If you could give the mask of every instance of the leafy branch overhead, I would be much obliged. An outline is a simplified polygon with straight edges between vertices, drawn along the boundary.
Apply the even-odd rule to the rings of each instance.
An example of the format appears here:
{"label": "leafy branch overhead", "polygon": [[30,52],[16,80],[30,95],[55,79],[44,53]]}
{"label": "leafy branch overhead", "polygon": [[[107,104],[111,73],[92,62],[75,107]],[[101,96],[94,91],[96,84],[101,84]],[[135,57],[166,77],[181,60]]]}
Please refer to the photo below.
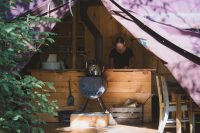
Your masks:
{"label": "leafy branch overhead", "polygon": [[[6,69],[11,68],[17,65],[17,61],[20,61],[25,53],[38,51],[39,47],[42,45],[49,45],[49,44],[54,42],[55,41],[51,38],[56,34],[49,32],[42,32],[37,30],[37,27],[42,23],[47,23],[56,22],[60,20],[53,18],[39,17],[28,15],[25,21],[25,18],[21,18],[8,23],[9,22],[7,22],[1,18],[0,21],[0,45],[1,43],[0,50],[0,55],[1,53],[0,60],[0,65],[1,67],[6,66]],[[9,56],[10,61],[6,59],[5,56]],[[8,64],[5,66],[4,63]],[[10,60],[14,60],[14,62],[12,61]]]}
{"label": "leafy branch overhead", "polygon": [[[51,91],[55,91],[55,89],[51,83],[44,82],[37,79],[29,75],[23,75],[22,73],[18,72],[16,68],[23,62],[30,59],[31,54],[39,50],[40,45],[49,45],[54,42],[53,38],[52,38],[55,34],[48,32],[38,30],[38,27],[42,24],[47,25],[50,23],[61,21],[58,19],[46,17],[41,17],[28,15],[11,21],[6,20],[8,10],[17,4],[18,0],[0,0],[0,132],[13,133],[41,132],[44,132],[40,125],[44,123],[38,116],[38,114],[43,113],[48,113],[52,115],[56,115],[55,111],[57,107],[56,105],[56,101],[48,101],[49,94],[47,92]],[[30,2],[29,0],[25,0],[21,2]]]}

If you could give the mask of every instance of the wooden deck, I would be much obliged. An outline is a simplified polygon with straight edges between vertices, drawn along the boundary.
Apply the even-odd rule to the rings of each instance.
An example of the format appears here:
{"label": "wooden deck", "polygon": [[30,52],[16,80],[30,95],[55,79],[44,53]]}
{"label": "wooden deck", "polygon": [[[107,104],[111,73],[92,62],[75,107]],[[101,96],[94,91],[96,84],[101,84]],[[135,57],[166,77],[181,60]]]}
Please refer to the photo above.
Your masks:
{"label": "wooden deck", "polygon": [[45,132],[48,133],[135,133],[133,132],[138,133],[157,133],[157,129],[154,128],[149,124],[142,126],[142,127],[122,125],[111,126],[104,128],[92,128],[73,129],[65,125],[56,123],[52,123],[45,126]]}
{"label": "wooden deck", "polygon": [[[130,125],[122,125],[110,126],[106,128],[97,128],[79,129],[73,129],[68,126],[70,125],[59,123],[49,123],[44,126],[45,132],[46,133],[157,133],[157,129],[158,123],[154,122],[155,123],[146,123],[142,125],[138,126]],[[176,131],[176,129],[174,128],[166,128],[164,132],[165,133],[175,133]],[[196,131],[200,131],[200,124],[197,124],[196,127]]]}

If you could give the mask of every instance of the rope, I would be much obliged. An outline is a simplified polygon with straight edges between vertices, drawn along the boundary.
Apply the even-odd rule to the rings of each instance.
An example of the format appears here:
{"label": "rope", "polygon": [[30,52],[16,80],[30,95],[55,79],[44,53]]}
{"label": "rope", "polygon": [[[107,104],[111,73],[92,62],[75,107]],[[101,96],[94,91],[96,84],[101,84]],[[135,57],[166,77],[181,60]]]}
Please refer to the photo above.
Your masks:
{"label": "rope", "polygon": [[69,0],[68,5],[69,6],[69,10],[72,16],[73,16],[72,7],[72,0]]}
{"label": "rope", "polygon": [[[48,7],[47,5],[48,11],[48,17],[50,17],[51,4],[51,0],[49,0]],[[51,28],[51,23],[48,22],[47,27],[50,28]]]}

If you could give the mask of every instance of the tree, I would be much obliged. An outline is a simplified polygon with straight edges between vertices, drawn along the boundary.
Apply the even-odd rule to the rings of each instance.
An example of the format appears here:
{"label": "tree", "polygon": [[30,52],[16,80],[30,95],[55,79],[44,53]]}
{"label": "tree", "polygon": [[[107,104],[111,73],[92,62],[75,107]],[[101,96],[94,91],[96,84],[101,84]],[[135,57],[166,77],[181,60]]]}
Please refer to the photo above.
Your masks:
{"label": "tree", "polygon": [[[35,77],[21,74],[17,68],[21,62],[27,59],[30,53],[38,51],[41,45],[47,45],[50,43],[54,42],[52,38],[54,34],[50,32],[43,32],[37,31],[37,26],[41,23],[47,23],[60,21],[57,19],[44,17],[40,17],[28,15],[11,21],[8,21],[5,19],[7,15],[6,11],[10,9],[11,7],[16,5],[16,0],[0,0],[0,132],[12,133],[39,132],[44,132],[40,126],[45,122],[38,118],[38,113],[48,113],[54,115],[56,115],[55,111],[56,107],[55,101],[48,101],[47,97],[50,96],[46,92],[50,89],[54,89],[51,83],[44,82],[36,79]],[[28,0],[24,0],[25,2],[29,2]]]}

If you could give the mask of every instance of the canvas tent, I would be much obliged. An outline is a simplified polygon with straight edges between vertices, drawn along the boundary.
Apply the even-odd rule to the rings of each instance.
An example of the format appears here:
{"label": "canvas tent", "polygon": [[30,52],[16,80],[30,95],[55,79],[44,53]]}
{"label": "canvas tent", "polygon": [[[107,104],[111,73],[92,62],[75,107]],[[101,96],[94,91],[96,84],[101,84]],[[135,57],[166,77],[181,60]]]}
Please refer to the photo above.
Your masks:
{"label": "canvas tent", "polygon": [[[200,25],[200,18],[198,13],[200,9],[199,6],[200,2],[197,0],[184,1],[180,0],[174,1],[164,0],[160,1],[154,0],[102,0],[103,5],[107,8],[108,12],[131,33],[131,34],[137,38],[141,38],[146,40],[146,42],[143,46],[165,62],[165,65],[180,84],[199,106],[200,104],[200,82],[198,81],[200,78],[200,34],[196,32],[187,29],[197,29]],[[12,9],[9,14],[12,16],[7,19],[13,19],[19,16],[22,16],[28,13],[35,15],[46,15],[58,18],[62,18],[69,8],[74,2],[70,3],[66,0],[59,2],[56,0],[36,0],[29,4],[19,3],[16,9]],[[54,24],[49,25],[45,24],[40,26],[39,30],[49,30],[53,28]],[[23,66],[27,63],[23,63],[22,67]]]}

